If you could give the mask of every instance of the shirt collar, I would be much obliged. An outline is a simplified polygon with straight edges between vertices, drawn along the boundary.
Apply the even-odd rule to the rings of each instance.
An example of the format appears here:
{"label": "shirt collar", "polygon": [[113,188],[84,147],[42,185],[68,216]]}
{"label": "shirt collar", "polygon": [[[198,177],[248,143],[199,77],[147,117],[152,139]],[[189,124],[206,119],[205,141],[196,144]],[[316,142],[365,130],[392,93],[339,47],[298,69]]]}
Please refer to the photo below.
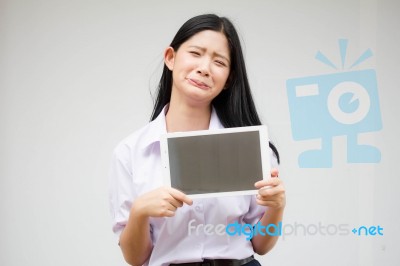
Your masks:
{"label": "shirt collar", "polygon": [[[151,121],[148,126],[148,130],[145,133],[144,140],[143,138],[143,143],[145,147],[152,144],[160,141],[161,134],[162,135],[167,133],[166,124],[166,118],[165,116],[170,104],[166,104],[160,113],[155,120]],[[220,129],[224,128],[224,127],[218,117],[215,109],[212,105],[212,110],[210,120],[209,129]]]}
{"label": "shirt collar", "polygon": [[216,111],[213,105],[212,107],[212,111],[210,120],[209,129],[223,129],[224,127],[221,122],[217,115]]}
{"label": "shirt collar", "polygon": [[167,104],[156,118],[148,124],[147,129],[144,136],[143,143],[144,147],[146,147],[152,144],[160,141],[161,134],[162,135],[163,135],[167,133],[166,124],[165,114],[168,109],[169,104]]}

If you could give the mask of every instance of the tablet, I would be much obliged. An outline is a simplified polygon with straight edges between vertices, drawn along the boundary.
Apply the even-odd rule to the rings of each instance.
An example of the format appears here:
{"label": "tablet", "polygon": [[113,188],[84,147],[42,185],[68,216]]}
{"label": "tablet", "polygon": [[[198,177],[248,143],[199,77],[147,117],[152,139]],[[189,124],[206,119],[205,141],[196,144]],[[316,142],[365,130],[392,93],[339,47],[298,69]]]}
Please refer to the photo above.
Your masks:
{"label": "tablet", "polygon": [[270,176],[270,164],[268,135],[266,126],[253,126],[247,127],[169,133],[162,136],[160,140],[162,161],[164,174],[164,185],[172,187],[182,191],[193,198],[201,198],[221,196],[257,194],[254,183]]}

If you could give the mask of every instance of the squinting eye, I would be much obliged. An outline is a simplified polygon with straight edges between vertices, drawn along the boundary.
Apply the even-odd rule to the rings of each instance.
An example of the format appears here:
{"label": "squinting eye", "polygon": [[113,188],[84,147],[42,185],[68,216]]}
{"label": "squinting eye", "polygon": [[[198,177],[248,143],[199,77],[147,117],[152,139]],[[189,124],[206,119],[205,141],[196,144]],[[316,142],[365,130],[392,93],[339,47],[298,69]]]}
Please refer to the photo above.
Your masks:
{"label": "squinting eye", "polygon": [[222,61],[215,61],[218,65],[222,66],[226,66],[226,64]]}
{"label": "squinting eye", "polygon": [[201,54],[199,52],[193,51],[188,52],[194,55],[198,56]]}

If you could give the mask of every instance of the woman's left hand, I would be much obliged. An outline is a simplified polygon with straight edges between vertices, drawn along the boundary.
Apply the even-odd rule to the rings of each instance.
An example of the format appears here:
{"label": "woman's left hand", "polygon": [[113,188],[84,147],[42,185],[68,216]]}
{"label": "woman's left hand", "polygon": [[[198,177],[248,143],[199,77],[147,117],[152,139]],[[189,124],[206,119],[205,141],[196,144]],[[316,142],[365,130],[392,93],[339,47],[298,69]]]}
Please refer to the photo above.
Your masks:
{"label": "woman's left hand", "polygon": [[271,169],[271,178],[259,181],[255,183],[255,187],[260,190],[258,190],[257,199],[257,203],[260,205],[265,206],[276,209],[284,209],[286,202],[285,190],[282,180],[278,177],[279,171],[276,169]]}

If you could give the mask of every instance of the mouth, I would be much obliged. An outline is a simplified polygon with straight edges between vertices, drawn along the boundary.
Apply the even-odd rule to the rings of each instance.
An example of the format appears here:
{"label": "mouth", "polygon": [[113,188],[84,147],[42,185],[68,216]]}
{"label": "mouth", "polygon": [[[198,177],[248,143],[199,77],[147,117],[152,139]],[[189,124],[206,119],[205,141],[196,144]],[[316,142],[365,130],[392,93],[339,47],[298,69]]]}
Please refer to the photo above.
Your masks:
{"label": "mouth", "polygon": [[193,85],[201,89],[208,89],[211,87],[205,83],[195,79],[187,78],[188,82]]}

